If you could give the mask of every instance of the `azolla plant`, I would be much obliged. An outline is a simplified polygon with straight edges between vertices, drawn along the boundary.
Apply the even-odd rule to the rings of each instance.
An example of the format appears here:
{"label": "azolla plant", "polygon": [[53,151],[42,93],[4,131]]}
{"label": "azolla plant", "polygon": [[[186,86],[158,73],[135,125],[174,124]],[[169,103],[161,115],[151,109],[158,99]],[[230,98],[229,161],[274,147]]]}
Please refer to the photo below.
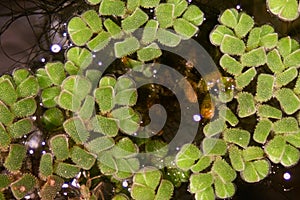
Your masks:
{"label": "azolla plant", "polygon": [[[12,195],[17,199],[28,198],[55,199],[70,182],[77,190],[79,199],[105,199],[105,184],[114,187],[112,199],[160,200],[172,199],[174,189],[183,183],[188,181],[188,191],[195,195],[195,199],[229,198],[235,194],[236,187],[233,183],[239,174],[245,182],[254,183],[263,180],[270,172],[271,163],[280,164],[286,167],[296,165],[300,158],[300,132],[299,128],[300,88],[299,68],[300,64],[300,49],[297,41],[289,37],[279,38],[271,25],[255,26],[253,18],[247,14],[234,9],[225,10],[219,17],[219,23],[210,34],[210,42],[219,48],[222,54],[219,62],[220,70],[225,76],[205,83],[201,79],[197,87],[211,95],[204,98],[201,109],[202,117],[211,121],[207,122],[198,134],[202,140],[180,146],[174,154],[159,134],[152,138],[147,137],[141,138],[135,137],[141,133],[148,136],[146,128],[142,126],[142,118],[135,106],[139,100],[137,86],[133,76],[116,74],[107,74],[104,66],[95,65],[95,56],[97,52],[108,51],[106,56],[121,60],[125,71],[134,71],[141,76],[152,77],[152,72],[146,63],[155,63],[162,54],[161,44],[170,48],[178,46],[182,40],[187,40],[196,35],[204,19],[203,11],[184,0],[169,0],[163,3],[158,0],[86,0],[91,9],[70,19],[67,26],[70,41],[74,44],[66,52],[64,61],[49,62],[44,67],[37,70],[17,69],[10,75],[2,75],[0,79],[0,165],[2,171],[0,175],[0,200],[5,199]],[[291,20],[299,15],[285,11],[299,6],[293,1],[286,6],[275,1],[267,1],[271,12]],[[33,166],[28,165],[28,153],[41,142],[38,138],[47,139],[43,153],[38,159],[35,173]],[[197,102],[197,97],[192,97],[185,91],[188,101]],[[141,160],[140,153],[150,154]],[[248,126],[247,120],[254,121],[254,125]],[[134,34],[142,29],[141,34]]]}

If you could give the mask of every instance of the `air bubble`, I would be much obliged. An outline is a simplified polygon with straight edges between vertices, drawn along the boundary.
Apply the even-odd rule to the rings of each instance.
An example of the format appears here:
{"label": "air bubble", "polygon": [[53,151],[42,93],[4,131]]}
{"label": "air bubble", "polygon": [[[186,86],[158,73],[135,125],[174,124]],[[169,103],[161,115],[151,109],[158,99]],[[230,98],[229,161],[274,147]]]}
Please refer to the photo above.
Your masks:
{"label": "air bubble", "polygon": [[51,47],[51,51],[55,53],[57,53],[61,51],[61,46],[60,46],[57,44],[53,44]]}
{"label": "air bubble", "polygon": [[127,180],[125,180],[122,182],[122,186],[125,188],[127,188],[129,184],[128,184]]}
{"label": "air bubble", "polygon": [[193,119],[196,123],[197,122],[201,121],[201,116],[198,114],[194,115],[193,114]]}
{"label": "air bubble", "polygon": [[283,178],[287,181],[289,181],[291,178],[291,174],[288,172],[287,172],[283,174]]}

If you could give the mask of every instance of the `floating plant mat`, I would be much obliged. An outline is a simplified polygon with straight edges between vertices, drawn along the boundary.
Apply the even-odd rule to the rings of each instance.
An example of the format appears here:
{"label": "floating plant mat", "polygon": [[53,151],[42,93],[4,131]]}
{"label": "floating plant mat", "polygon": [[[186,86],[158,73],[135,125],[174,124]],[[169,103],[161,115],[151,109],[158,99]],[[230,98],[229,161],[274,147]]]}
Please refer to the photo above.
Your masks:
{"label": "floating plant mat", "polygon": [[[50,19],[58,19],[55,31],[61,30],[62,43],[57,44],[54,37],[50,37],[52,52],[42,52],[51,55],[39,61],[27,61],[30,68],[20,67],[0,76],[0,199],[62,199],[67,198],[124,200],[129,199],[143,200],[174,199],[241,199],[250,198],[294,199],[298,189],[296,171],[300,157],[300,116],[300,80],[299,76],[300,56],[300,47],[294,31],[299,24],[298,1],[289,1],[285,4],[275,0],[255,2],[270,13],[256,15],[252,5],[242,1],[238,4],[232,0],[220,5],[220,1],[144,0],[88,0],[80,2],[61,1],[56,4],[49,4],[49,8],[58,7]],[[267,189],[273,192],[262,193],[259,188]],[[267,23],[261,23],[264,17],[271,20]],[[284,21],[295,21],[288,24]],[[35,4],[41,7],[45,4]]]}

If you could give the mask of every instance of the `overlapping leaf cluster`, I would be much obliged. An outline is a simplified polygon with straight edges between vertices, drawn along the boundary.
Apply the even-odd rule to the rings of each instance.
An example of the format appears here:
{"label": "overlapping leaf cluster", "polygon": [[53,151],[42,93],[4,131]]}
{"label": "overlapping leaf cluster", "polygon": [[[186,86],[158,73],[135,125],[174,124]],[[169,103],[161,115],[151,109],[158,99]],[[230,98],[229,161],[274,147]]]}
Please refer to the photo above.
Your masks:
{"label": "overlapping leaf cluster", "polygon": [[[195,194],[196,199],[202,199],[227,198],[233,196],[235,192],[235,188],[232,182],[236,177],[236,171],[247,182],[257,182],[263,179],[270,173],[270,162],[279,163],[287,167],[295,165],[300,160],[299,143],[299,120],[294,116],[299,114],[300,107],[299,100],[299,82],[298,69],[300,65],[299,43],[289,37],[279,39],[273,28],[267,24],[256,28],[251,16],[233,9],[227,9],[219,16],[220,25],[216,26],[210,35],[210,42],[219,47],[223,54],[219,63],[223,70],[232,76],[235,81],[235,91],[232,95],[232,100],[236,100],[238,105],[232,108],[217,102],[225,102],[218,97],[214,97],[218,108],[218,116],[203,128],[205,136],[201,144],[201,151],[193,144],[183,146],[176,158],[176,164],[179,168],[193,172],[190,178],[190,191]],[[257,123],[252,132],[240,125],[240,119],[252,117],[258,117]],[[256,142],[249,145],[252,139]],[[223,159],[228,155],[229,159]]]}

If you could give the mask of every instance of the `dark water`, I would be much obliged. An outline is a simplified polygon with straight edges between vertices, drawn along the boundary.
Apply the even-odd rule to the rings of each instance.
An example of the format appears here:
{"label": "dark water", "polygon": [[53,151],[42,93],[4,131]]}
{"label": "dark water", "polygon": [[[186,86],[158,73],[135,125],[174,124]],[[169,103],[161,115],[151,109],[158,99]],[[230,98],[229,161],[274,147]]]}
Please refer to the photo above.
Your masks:
{"label": "dark water", "polygon": [[[63,60],[64,50],[68,48],[68,42],[65,33],[65,24],[71,16],[87,9],[83,0],[49,0],[45,1],[35,0],[0,0],[0,35],[1,39],[0,48],[0,74],[7,72],[11,72],[14,68],[25,67],[35,69],[43,66],[45,62],[53,60]],[[194,0],[193,3],[199,6],[203,12],[204,10],[206,20],[200,28],[200,32],[195,39],[206,49],[217,63],[220,55],[217,48],[213,47],[208,40],[209,33],[218,22],[217,20],[220,13],[225,9],[239,6],[245,12],[253,16],[257,25],[270,24],[275,28],[275,32],[279,33],[279,37],[283,37],[289,35],[300,41],[300,19],[290,23],[281,21],[267,12],[264,0],[255,0],[251,1],[247,0]],[[239,200],[256,199],[288,200],[294,200],[299,199],[300,193],[300,164],[290,168],[284,168],[276,165],[272,166],[272,172],[266,179],[258,183],[252,184],[246,183],[238,177],[235,182],[237,189],[235,196],[231,199]],[[174,199],[193,199],[193,196],[187,192],[187,185],[184,184],[179,188],[175,190]],[[153,102],[147,102],[150,104],[159,103],[167,105],[171,95],[164,89],[162,97],[152,98]],[[171,129],[175,127],[173,123],[177,120],[168,119],[166,129]],[[57,44],[62,48],[58,53],[53,44]],[[201,79],[197,75],[191,74],[189,75],[195,79]],[[174,108],[170,108],[168,112],[172,113]],[[145,98],[141,105],[147,103]],[[32,167],[34,170],[37,166]]]}

